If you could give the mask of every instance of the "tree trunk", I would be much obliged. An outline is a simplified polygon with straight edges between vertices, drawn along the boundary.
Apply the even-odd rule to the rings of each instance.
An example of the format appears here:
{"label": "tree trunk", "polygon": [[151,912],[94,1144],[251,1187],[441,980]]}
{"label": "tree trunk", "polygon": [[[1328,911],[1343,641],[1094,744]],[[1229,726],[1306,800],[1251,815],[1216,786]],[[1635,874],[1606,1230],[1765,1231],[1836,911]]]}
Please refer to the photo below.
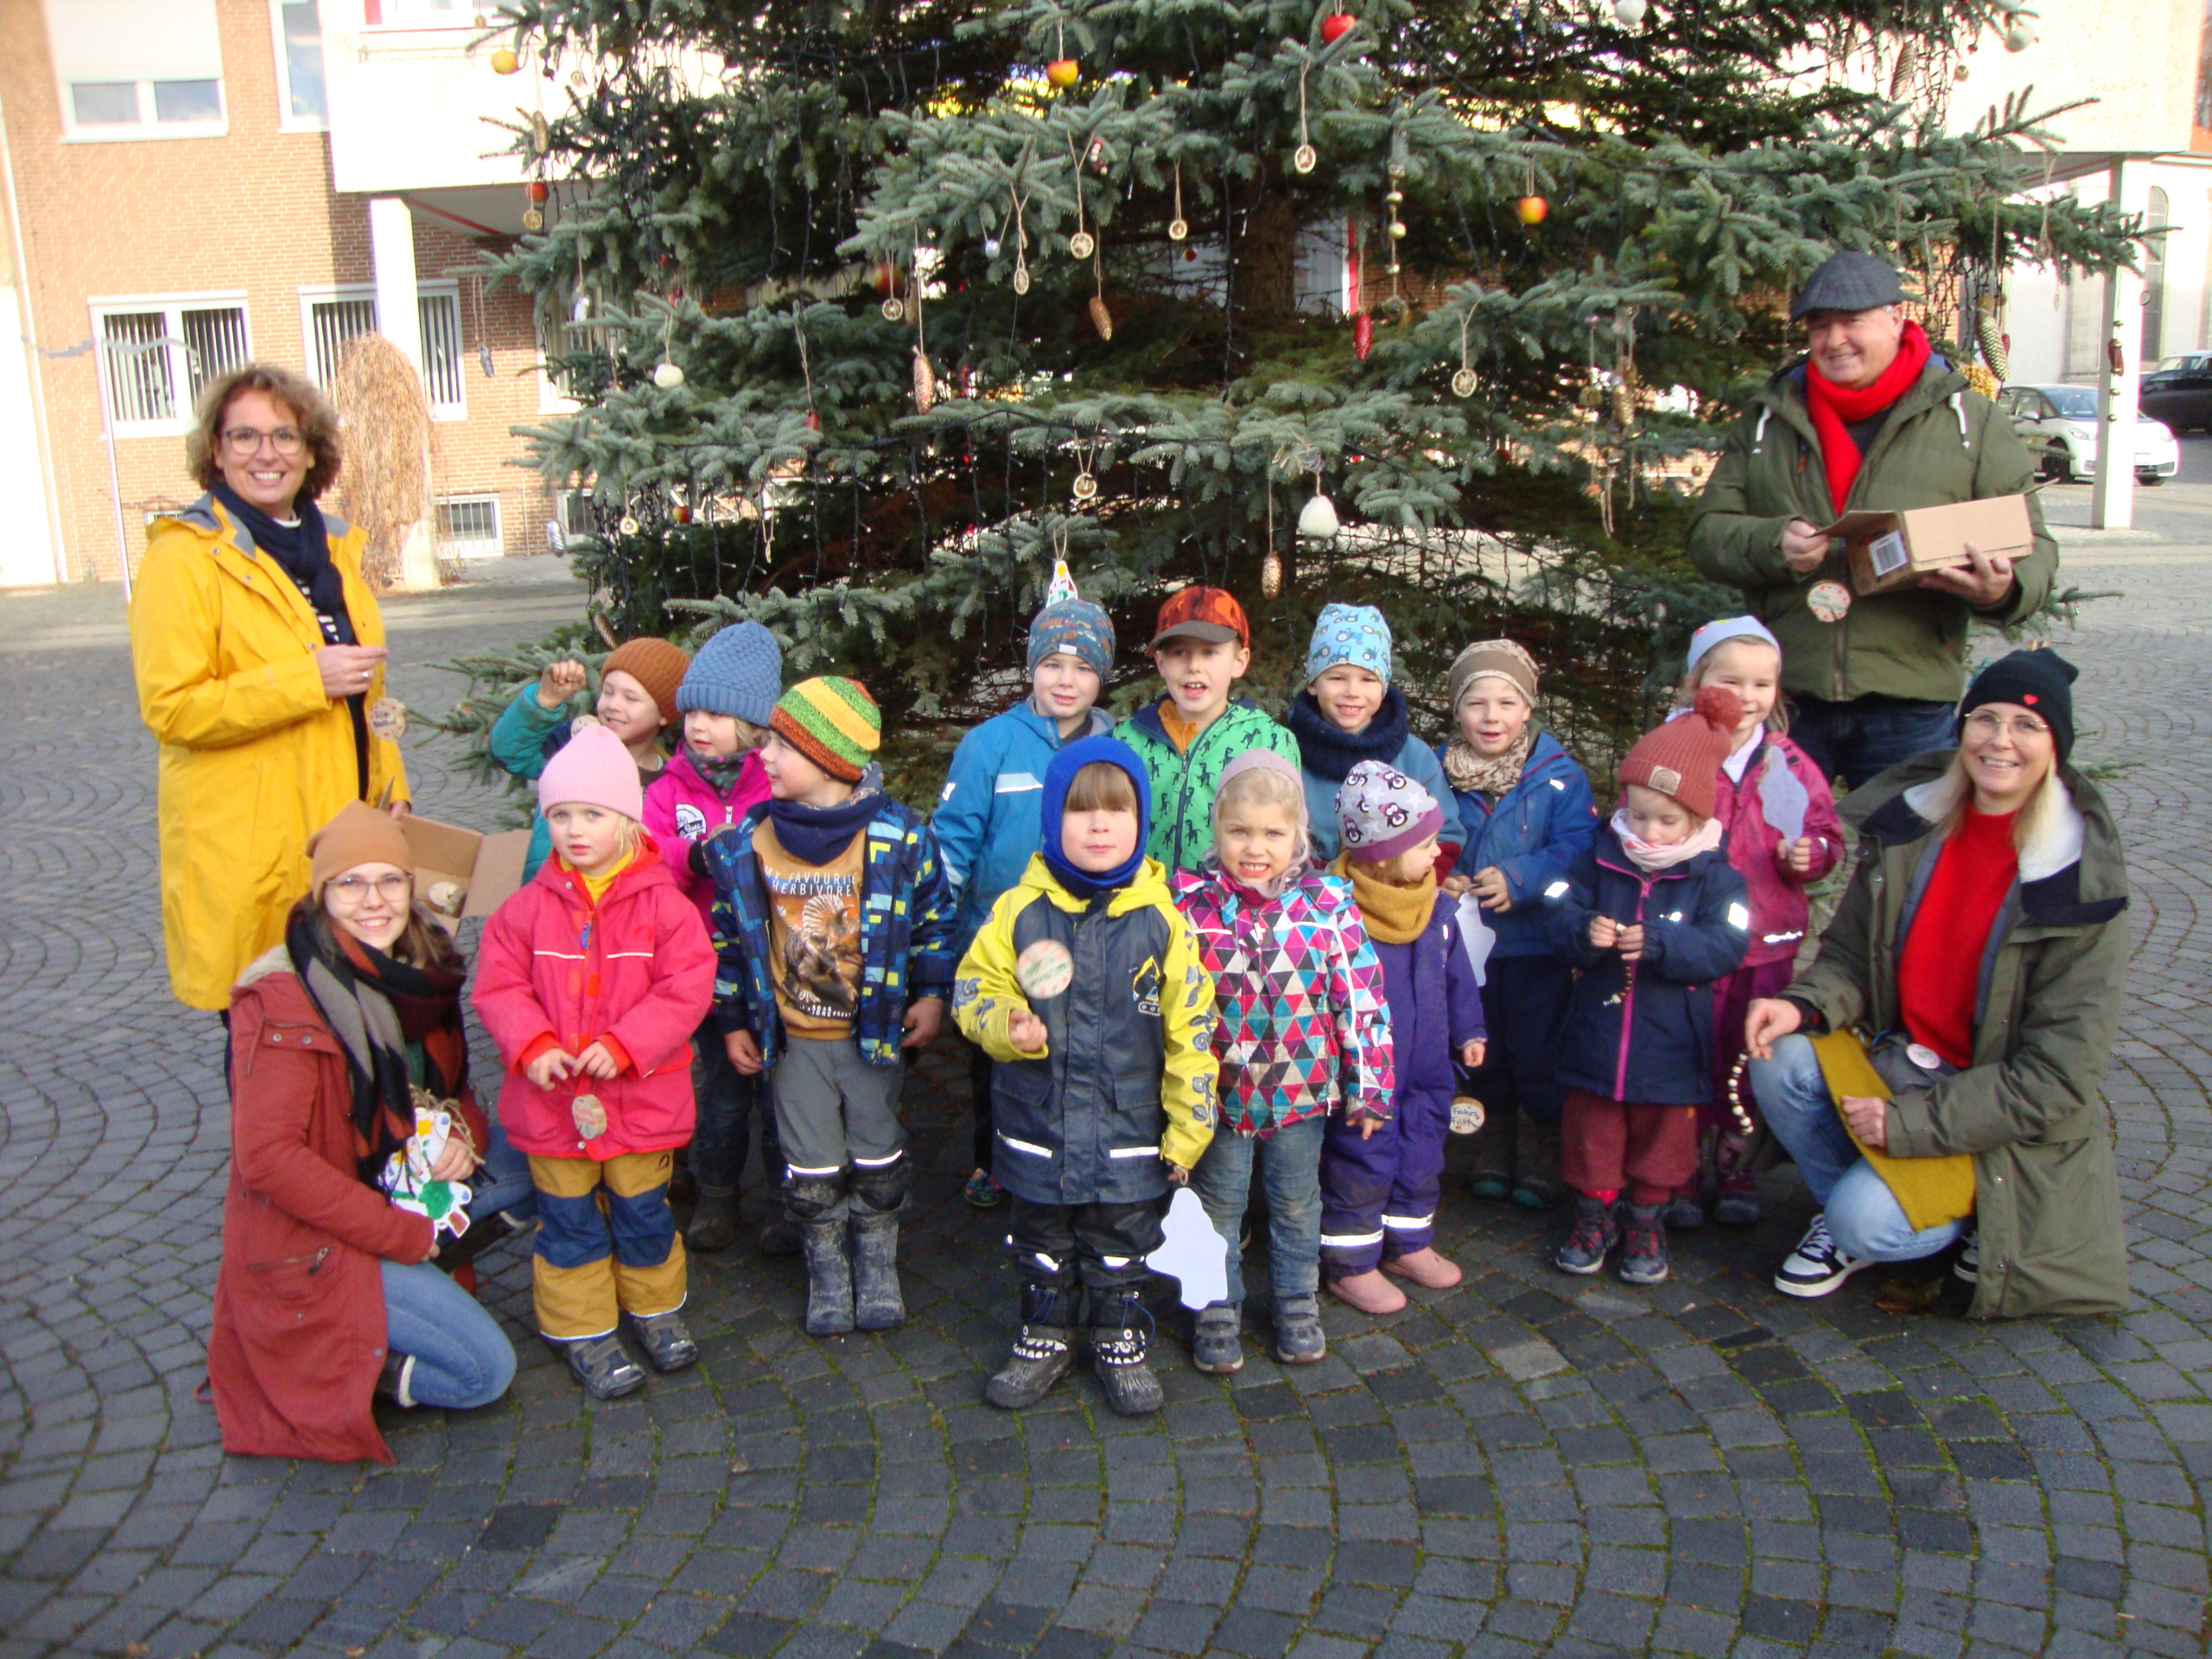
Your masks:
{"label": "tree trunk", "polygon": [[1230,253],[1233,269],[1232,306],[1236,324],[1266,326],[1291,315],[1296,306],[1296,245],[1300,226],[1295,200],[1286,189],[1262,182],[1263,194],[1241,216],[1232,219],[1235,232]]}

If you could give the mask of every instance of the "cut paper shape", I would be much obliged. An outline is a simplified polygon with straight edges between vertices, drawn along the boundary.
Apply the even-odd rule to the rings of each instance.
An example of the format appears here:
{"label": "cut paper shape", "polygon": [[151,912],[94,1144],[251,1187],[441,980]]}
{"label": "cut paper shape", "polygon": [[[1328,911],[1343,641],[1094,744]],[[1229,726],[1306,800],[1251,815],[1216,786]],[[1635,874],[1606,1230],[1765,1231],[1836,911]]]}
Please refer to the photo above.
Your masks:
{"label": "cut paper shape", "polygon": [[580,1138],[586,1142],[606,1135],[608,1121],[603,1104],[594,1094],[583,1094],[576,1096],[572,1103],[572,1119]]}
{"label": "cut paper shape", "polygon": [[1046,607],[1077,601],[1079,597],[1077,588],[1065,559],[1057,559],[1044,601]]}
{"label": "cut paper shape", "polygon": [[1793,844],[1802,836],[1809,803],[1808,789],[1796,775],[1778,749],[1770,749],[1763,766],[1758,787],[1764,817],[1769,828],[1779,835],[1785,844]]}
{"label": "cut paper shape", "polygon": [[1164,1243],[1145,1259],[1152,1271],[1178,1281],[1182,1305],[1195,1311],[1226,1299],[1227,1285],[1225,1243],[1210,1220],[1198,1195],[1187,1186],[1176,1187],[1163,1223]]}
{"label": "cut paper shape", "polygon": [[442,1233],[458,1237],[467,1232],[470,1221],[466,1208],[474,1195],[470,1187],[461,1182],[434,1179],[431,1173],[452,1136],[453,1121],[450,1112],[424,1106],[421,1102],[430,1097],[418,1091],[414,1130],[402,1148],[391,1154],[378,1181],[393,1206],[425,1217],[434,1223],[434,1238]]}
{"label": "cut paper shape", "polygon": [[1016,959],[1016,979],[1024,993],[1033,1001],[1050,1001],[1065,994],[1071,983],[1074,966],[1071,955],[1065,946],[1052,939],[1040,939],[1027,946]]}
{"label": "cut paper shape", "polygon": [[1460,928],[1462,944],[1479,987],[1486,982],[1486,962],[1495,945],[1496,937],[1474,893],[1470,892],[1459,898],[1455,916]]}

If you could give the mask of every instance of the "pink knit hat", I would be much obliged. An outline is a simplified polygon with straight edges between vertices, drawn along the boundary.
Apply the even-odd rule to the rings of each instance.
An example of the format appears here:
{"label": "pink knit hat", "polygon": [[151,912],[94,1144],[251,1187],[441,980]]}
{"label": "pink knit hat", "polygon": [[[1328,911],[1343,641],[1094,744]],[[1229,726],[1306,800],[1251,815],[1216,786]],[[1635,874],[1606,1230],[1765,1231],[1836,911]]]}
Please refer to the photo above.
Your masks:
{"label": "pink knit hat", "polygon": [[538,780],[537,791],[541,811],[563,804],[585,804],[601,806],[634,821],[642,817],[643,791],[637,763],[619,739],[605,727],[593,724],[577,732],[547,764]]}

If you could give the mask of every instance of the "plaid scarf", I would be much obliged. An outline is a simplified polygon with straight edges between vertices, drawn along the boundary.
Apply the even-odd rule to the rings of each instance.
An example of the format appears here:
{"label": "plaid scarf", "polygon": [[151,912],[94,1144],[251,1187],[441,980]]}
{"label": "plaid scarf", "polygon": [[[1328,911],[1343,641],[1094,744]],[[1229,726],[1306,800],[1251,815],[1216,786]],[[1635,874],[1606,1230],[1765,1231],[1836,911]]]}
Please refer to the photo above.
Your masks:
{"label": "plaid scarf", "polygon": [[358,1170],[372,1185],[391,1153],[402,1147],[414,1127],[409,1044],[421,1045],[427,1088],[442,1099],[459,1099],[467,1086],[466,1040],[459,1004],[462,972],[414,966],[375,950],[331,925],[310,903],[296,906],[286,923],[286,949],[298,978],[346,1055],[351,1083]]}

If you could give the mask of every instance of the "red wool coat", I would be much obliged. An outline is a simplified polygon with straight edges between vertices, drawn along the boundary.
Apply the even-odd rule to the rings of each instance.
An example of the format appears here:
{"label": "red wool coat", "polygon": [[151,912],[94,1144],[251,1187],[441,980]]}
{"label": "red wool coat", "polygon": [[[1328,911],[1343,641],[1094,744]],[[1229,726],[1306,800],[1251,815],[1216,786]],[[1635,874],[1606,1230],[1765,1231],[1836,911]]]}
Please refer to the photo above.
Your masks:
{"label": "red wool coat", "polygon": [[[346,1059],[278,946],[248,967],[232,996],[231,1039],[233,1084],[232,1166],[226,1200],[222,1251],[208,1344],[208,1372],[223,1444],[228,1452],[346,1461],[393,1459],[373,1421],[372,1401],[387,1338],[378,1258],[411,1264],[429,1258],[434,1240],[429,1220],[395,1208],[359,1178]],[[488,1145],[488,1127],[470,1102],[463,1109],[478,1146]]]}
{"label": "red wool coat", "polygon": [[[677,1149],[691,1137],[695,1114],[690,1040],[711,1004],[715,956],[697,910],[677,885],[657,845],[645,836],[637,857],[593,905],[584,882],[551,857],[486,922],[477,954],[474,1002],[505,1065],[498,1116],[516,1147],[528,1154],[607,1160],[620,1154]],[[579,1075],[541,1091],[521,1071],[521,1065],[551,1043],[575,1055],[603,1039],[622,1067],[615,1079],[602,1082]],[[607,1116],[606,1132],[587,1141],[578,1136],[571,1103],[582,1093],[596,1096]]]}

